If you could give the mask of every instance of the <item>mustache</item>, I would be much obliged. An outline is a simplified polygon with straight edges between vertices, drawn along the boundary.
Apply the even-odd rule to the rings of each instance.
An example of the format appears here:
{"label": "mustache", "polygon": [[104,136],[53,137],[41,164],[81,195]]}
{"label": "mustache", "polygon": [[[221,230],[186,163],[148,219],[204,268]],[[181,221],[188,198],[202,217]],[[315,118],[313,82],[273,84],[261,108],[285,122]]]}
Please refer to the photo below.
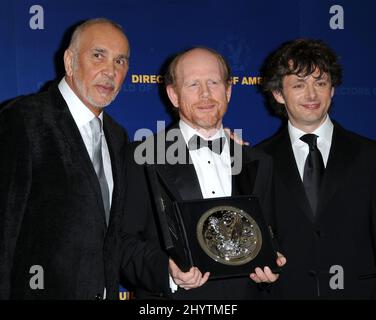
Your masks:
{"label": "mustache", "polygon": [[101,79],[96,81],[95,80],[94,85],[99,85],[112,88],[113,89],[115,88],[115,84],[114,80],[108,79]]}
{"label": "mustache", "polygon": [[206,106],[215,104],[216,106],[218,103],[218,101],[214,99],[211,98],[207,99],[201,100],[193,104],[193,106]]}

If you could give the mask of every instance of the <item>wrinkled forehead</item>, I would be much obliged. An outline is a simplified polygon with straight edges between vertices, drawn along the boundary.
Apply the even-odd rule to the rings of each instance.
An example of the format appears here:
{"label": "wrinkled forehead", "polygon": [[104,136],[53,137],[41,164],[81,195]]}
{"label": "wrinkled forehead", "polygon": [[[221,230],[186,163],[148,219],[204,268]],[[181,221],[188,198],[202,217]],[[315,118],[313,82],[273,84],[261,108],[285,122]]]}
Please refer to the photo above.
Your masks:
{"label": "wrinkled forehead", "polygon": [[129,45],[128,40],[124,33],[108,23],[99,23],[90,25],[83,29],[80,35],[79,40],[79,47],[94,47],[98,46],[109,47],[115,49],[124,53],[127,53],[129,49]]}
{"label": "wrinkled forehead", "polygon": [[224,67],[218,57],[212,53],[206,50],[202,49],[195,49],[188,52],[181,56],[176,65],[175,70],[175,74],[176,78],[186,77],[192,75],[218,75],[222,78],[224,77],[225,71]]}

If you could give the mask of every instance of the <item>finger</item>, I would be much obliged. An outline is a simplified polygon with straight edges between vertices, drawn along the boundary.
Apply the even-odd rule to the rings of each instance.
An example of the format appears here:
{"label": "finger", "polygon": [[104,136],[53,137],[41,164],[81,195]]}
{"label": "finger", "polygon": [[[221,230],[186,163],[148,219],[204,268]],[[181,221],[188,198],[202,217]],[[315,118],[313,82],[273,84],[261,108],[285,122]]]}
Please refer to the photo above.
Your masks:
{"label": "finger", "polygon": [[257,283],[260,283],[261,281],[255,273],[251,273],[250,276],[251,279]]}
{"label": "finger", "polygon": [[196,267],[192,267],[189,271],[185,273],[181,273],[180,275],[180,279],[184,282],[188,284],[197,282],[197,280],[200,276],[200,272],[199,271]]}
{"label": "finger", "polygon": [[172,277],[174,281],[177,285],[180,285],[186,283],[190,283],[195,276],[195,270],[193,267],[187,272],[182,272],[179,268],[179,270],[171,274]]}
{"label": "finger", "polygon": [[267,267],[264,267],[264,273],[268,280],[267,282],[274,282],[278,279],[279,275],[278,274],[274,274],[269,267],[265,266]]}
{"label": "finger", "polygon": [[268,282],[268,279],[265,274],[261,268],[257,267],[255,270],[255,272],[257,276],[261,282]]}
{"label": "finger", "polygon": [[183,288],[188,290],[189,289],[196,288],[201,286],[205,283],[206,283],[210,275],[210,272],[207,272],[202,276],[201,272],[197,269],[197,270],[199,273],[199,277],[196,279],[194,279],[198,281],[193,282],[193,281],[189,283],[185,283],[180,286],[183,287]]}
{"label": "finger", "polygon": [[192,282],[186,282],[181,284],[180,287],[185,289],[187,290],[199,287],[200,285],[200,284],[202,277],[200,276],[196,281]]}
{"label": "finger", "polygon": [[285,265],[287,261],[286,257],[281,254],[282,253],[277,252],[277,265],[281,267]]}
{"label": "finger", "polygon": [[187,284],[195,286],[198,284],[202,276],[202,275],[198,268],[195,267],[193,271],[192,277],[188,280],[187,279]]}
{"label": "finger", "polygon": [[244,144],[244,141],[241,139],[234,133],[233,136],[234,141],[239,144],[242,145]]}
{"label": "finger", "polygon": [[201,286],[205,283],[206,283],[209,278],[210,274],[210,272],[206,272],[201,279],[199,283],[199,286]]}
{"label": "finger", "polygon": [[200,281],[202,276],[201,273],[198,268],[194,267],[189,272],[189,273],[182,274],[180,278],[181,282],[178,284],[182,287],[187,288],[192,288],[197,287]]}

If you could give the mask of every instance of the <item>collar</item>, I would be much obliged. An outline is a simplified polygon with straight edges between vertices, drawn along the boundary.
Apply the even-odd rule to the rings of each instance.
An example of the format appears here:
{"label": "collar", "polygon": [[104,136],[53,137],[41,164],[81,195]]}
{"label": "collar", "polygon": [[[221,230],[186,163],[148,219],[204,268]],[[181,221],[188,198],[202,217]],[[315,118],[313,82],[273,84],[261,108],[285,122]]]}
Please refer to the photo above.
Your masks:
{"label": "collar", "polygon": [[[312,133],[317,135],[318,137],[318,144],[325,144],[330,145],[331,143],[333,131],[334,126],[333,125],[332,121],[330,119],[329,115],[327,115],[325,120],[319,127],[315,129]],[[288,130],[292,146],[294,146],[301,147],[306,145],[306,143],[299,139],[301,137],[307,133],[293,126],[289,120],[288,123]]]}
{"label": "collar", "polygon": [[222,137],[226,137],[225,133],[223,129],[223,125],[222,124],[220,128],[214,135],[208,139],[206,138],[196,130],[187,124],[187,123],[180,119],[179,124],[179,126],[183,136],[186,143],[187,145],[188,143],[188,142],[193,135],[197,135],[204,139],[205,140],[213,140]]}
{"label": "collar", "polygon": [[[79,128],[84,126],[90,122],[95,116],[86,106],[73,91],[64,78],[63,77],[58,86],[59,90],[67,104],[70,111],[76,124]],[[103,126],[103,113],[102,111],[98,117],[101,121]]]}

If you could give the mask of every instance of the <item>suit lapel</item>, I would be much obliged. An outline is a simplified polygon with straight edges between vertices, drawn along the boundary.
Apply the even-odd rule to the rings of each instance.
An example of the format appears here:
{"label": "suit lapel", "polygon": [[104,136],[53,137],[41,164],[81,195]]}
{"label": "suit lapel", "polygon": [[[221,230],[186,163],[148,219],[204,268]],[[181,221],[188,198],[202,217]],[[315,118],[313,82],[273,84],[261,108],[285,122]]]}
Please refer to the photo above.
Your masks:
{"label": "suit lapel", "polygon": [[[202,199],[203,197],[197,175],[195,169],[189,156],[189,152],[186,146],[184,139],[179,129],[179,134],[177,138],[174,142],[166,141],[166,149],[170,147],[173,143],[183,143],[187,155],[186,164],[165,164],[157,166],[157,172],[162,178],[173,195],[178,199],[184,200],[195,199]],[[242,195],[251,194],[257,190],[258,180],[257,174],[258,174],[259,161],[250,159],[248,153],[245,152],[245,148],[237,144],[231,139],[226,134],[228,143],[230,144],[230,155],[234,162],[242,163],[242,169],[239,174],[232,174],[232,195]],[[172,127],[177,129],[177,126]],[[243,151],[240,154],[239,150]]]}
{"label": "suit lapel", "polygon": [[304,188],[296,163],[289,135],[287,129],[284,129],[281,133],[279,137],[280,140],[276,143],[277,148],[276,149],[274,157],[275,160],[274,163],[276,169],[289,194],[294,195],[294,199],[309,219],[314,223],[314,217],[310,206],[307,199]]}
{"label": "suit lapel", "polygon": [[201,199],[203,198],[201,190],[197,176],[193,165],[189,164],[184,165],[180,164],[171,165],[167,164],[163,165],[157,165],[157,171],[170,191],[174,196],[178,200],[184,200]]}
{"label": "suit lapel", "polygon": [[[117,202],[120,196],[121,189],[120,186],[121,181],[120,181],[122,165],[121,157],[123,157],[123,151],[116,143],[116,138],[113,134],[114,130],[111,130],[111,126],[108,115],[105,113],[103,114],[104,124],[103,128],[106,139],[107,144],[109,151],[111,162],[111,167],[113,179],[113,189],[111,206],[109,226],[113,219],[113,215],[117,208]],[[105,220],[105,215],[103,215],[103,216]]]}
{"label": "suit lapel", "polygon": [[317,212],[318,217],[323,211],[327,204],[334,195],[340,185],[342,184],[341,181],[345,179],[346,175],[350,173],[349,167],[352,165],[354,157],[358,152],[358,146],[348,139],[346,131],[334,122],[334,128],[331,147],[327,164],[321,188]]}
{"label": "suit lapel", "polygon": [[[185,150],[186,154],[185,161],[185,163],[170,164],[166,159],[166,164],[160,164],[155,167],[158,173],[163,180],[167,187],[177,200],[203,199],[197,175],[191,159],[183,136],[180,130],[177,130],[177,134],[175,137],[174,141],[166,141],[166,152],[171,147],[177,150]],[[170,129],[178,129],[177,125]]]}
{"label": "suit lapel", "polygon": [[[248,195],[254,193],[255,184],[257,179],[258,165],[259,163],[257,159],[253,161],[248,158],[248,154],[246,152],[246,148],[244,148],[240,145],[235,143],[226,133],[227,141],[230,147],[230,154],[232,161],[232,196],[241,195]],[[242,167],[240,173],[234,172],[236,171],[236,167],[235,163],[241,163]]]}
{"label": "suit lapel", "polygon": [[101,192],[99,183],[95,171],[88,153],[78,128],[71,114],[65,101],[56,87],[51,88],[51,95],[53,100],[52,107],[56,107],[56,127],[60,129],[66,141],[73,150],[72,154],[78,159],[77,165],[81,166],[83,173],[84,171],[96,195],[97,202],[99,207],[103,212],[103,216],[105,220],[103,203],[101,197]]}

